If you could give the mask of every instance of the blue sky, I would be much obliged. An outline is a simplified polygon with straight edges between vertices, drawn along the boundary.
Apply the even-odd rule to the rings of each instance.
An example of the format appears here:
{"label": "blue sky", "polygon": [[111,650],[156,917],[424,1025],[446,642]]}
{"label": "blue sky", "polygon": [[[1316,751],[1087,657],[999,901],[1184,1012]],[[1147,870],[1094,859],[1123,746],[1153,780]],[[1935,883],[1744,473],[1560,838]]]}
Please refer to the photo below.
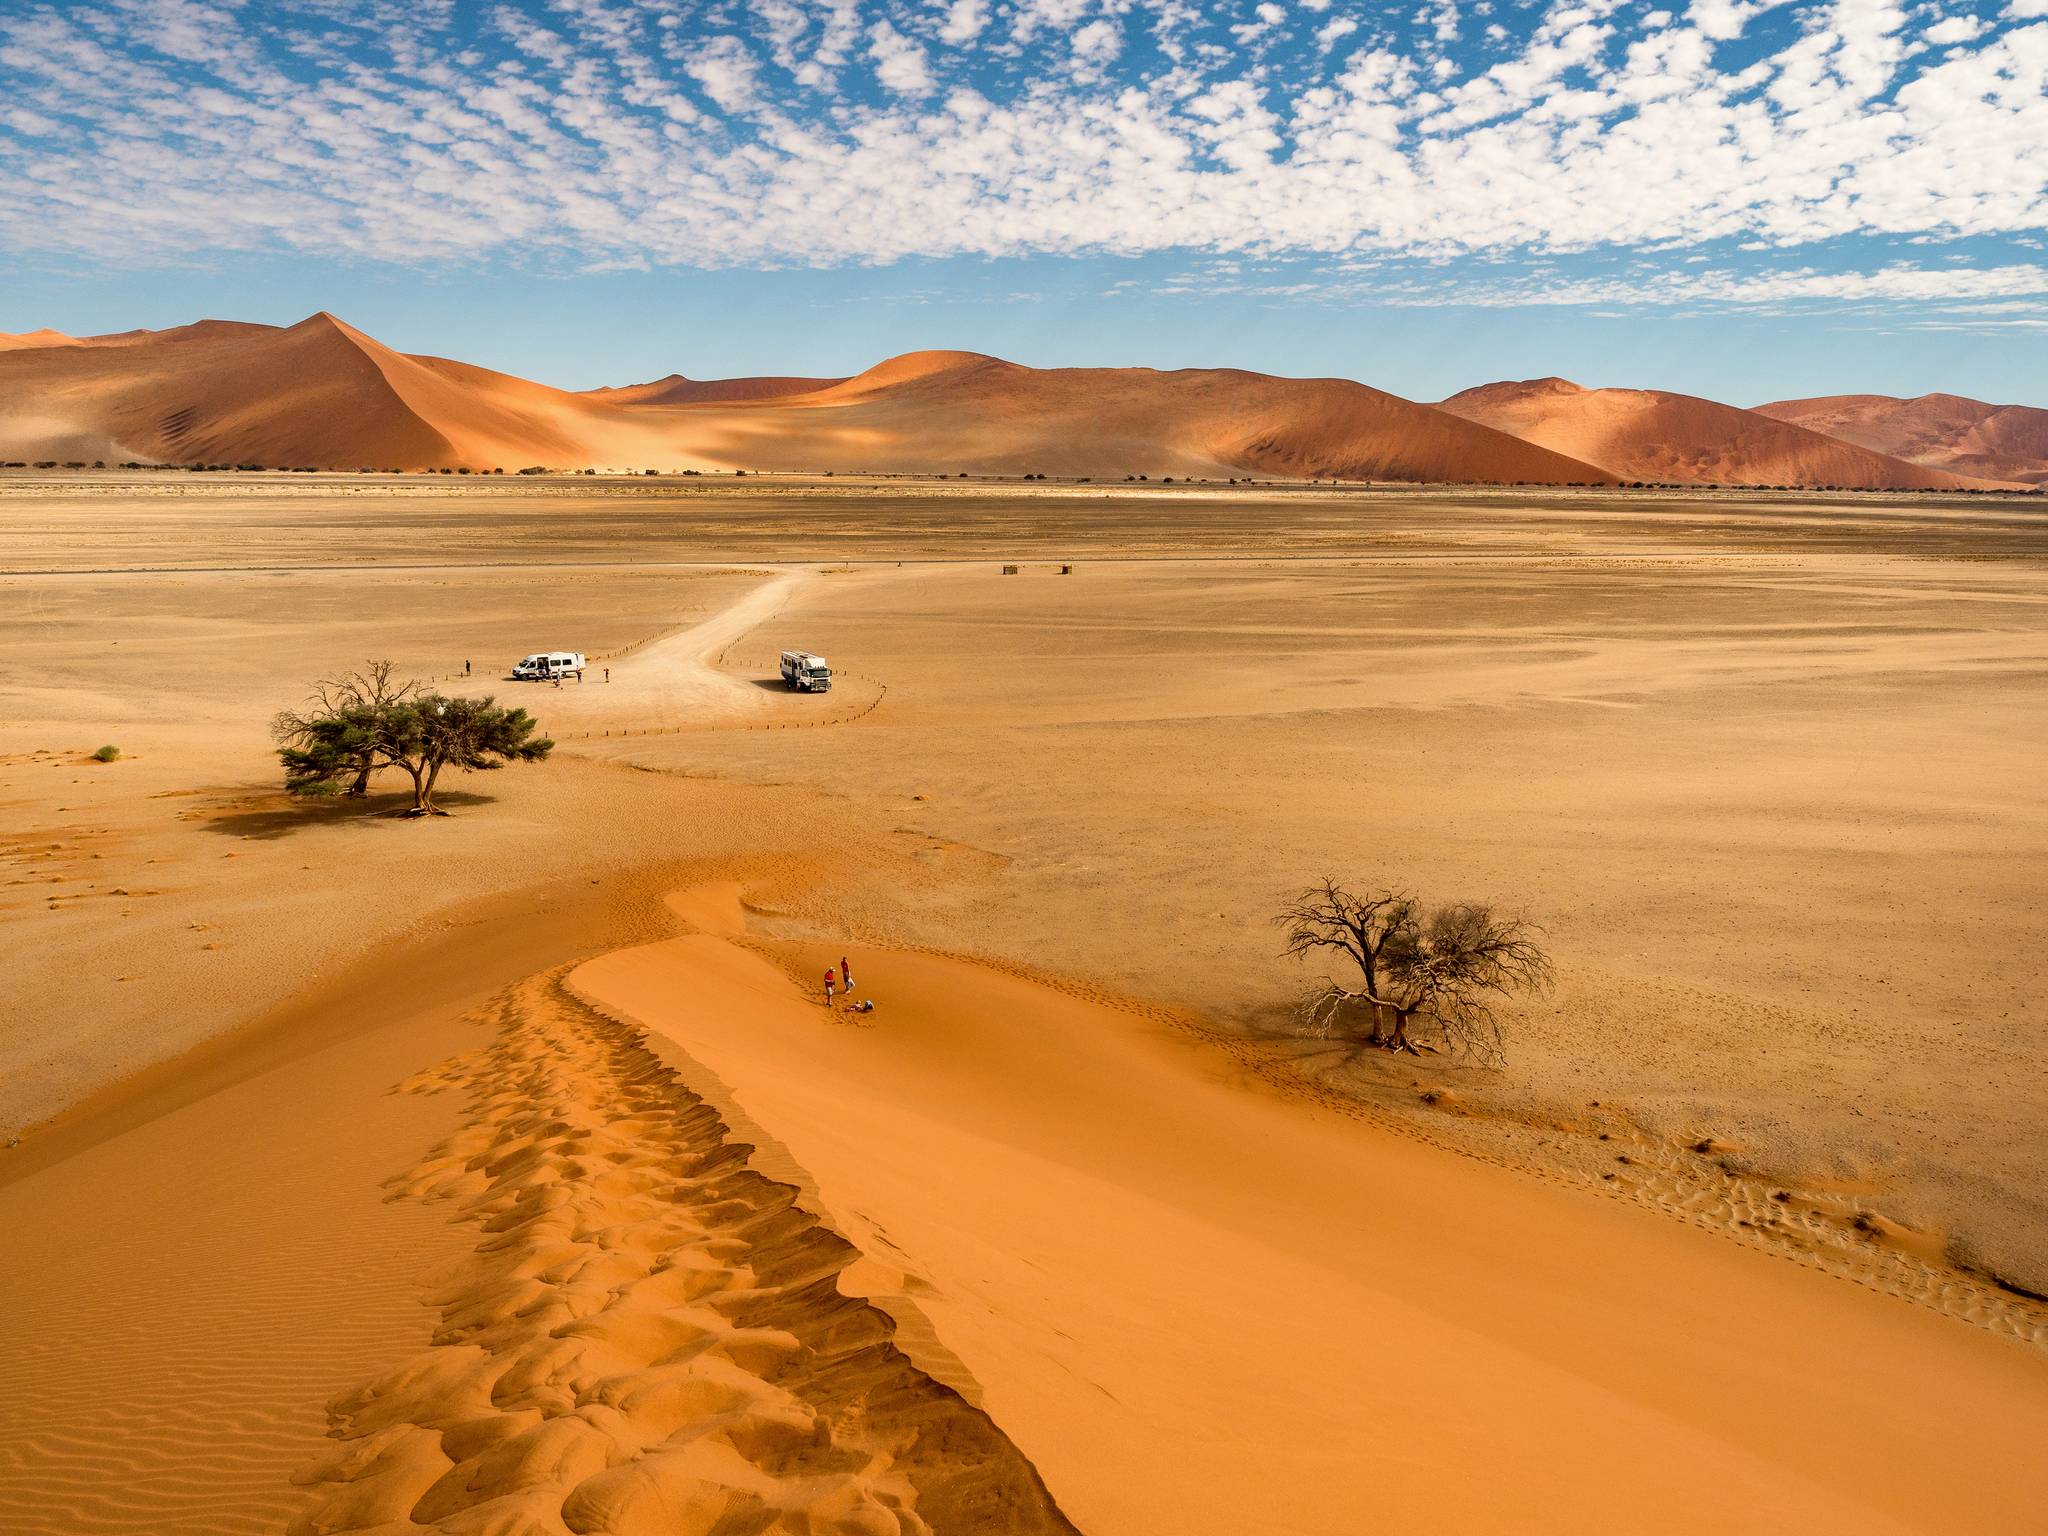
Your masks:
{"label": "blue sky", "polygon": [[576,388],[686,371],[845,373],[914,346],[966,346],[1037,364],[1223,365],[1354,377],[1421,399],[1497,378],[1559,372],[1585,383],[1660,385],[1747,403],[1793,394],[1935,390],[2048,404],[2048,0],[1769,1],[1435,0],[1400,7],[1332,0],[543,0],[480,5],[447,1],[0,0],[0,330],[103,331],[217,315],[285,323],[325,307],[404,350],[439,352]]}

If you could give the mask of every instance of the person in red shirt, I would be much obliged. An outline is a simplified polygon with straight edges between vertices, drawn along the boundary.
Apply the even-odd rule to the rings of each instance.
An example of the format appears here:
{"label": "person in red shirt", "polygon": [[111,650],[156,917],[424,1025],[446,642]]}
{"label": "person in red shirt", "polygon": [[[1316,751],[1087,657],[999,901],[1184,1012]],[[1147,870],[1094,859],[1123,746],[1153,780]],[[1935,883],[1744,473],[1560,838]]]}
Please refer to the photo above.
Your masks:
{"label": "person in red shirt", "polygon": [[836,979],[836,972],[829,966],[825,972],[824,983],[825,1001],[828,1008],[833,1005]]}

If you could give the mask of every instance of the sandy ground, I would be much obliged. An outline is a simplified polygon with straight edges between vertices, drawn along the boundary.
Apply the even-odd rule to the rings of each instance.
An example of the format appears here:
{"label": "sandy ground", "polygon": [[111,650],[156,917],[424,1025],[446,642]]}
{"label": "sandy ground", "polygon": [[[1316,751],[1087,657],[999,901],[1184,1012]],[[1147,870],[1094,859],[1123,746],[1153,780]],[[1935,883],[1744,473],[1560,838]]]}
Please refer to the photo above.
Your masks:
{"label": "sandy ground", "polygon": [[[2048,1387],[2036,1359],[1981,1333],[1958,1340],[1943,1321],[1750,1251],[1700,1248],[1648,1214],[1548,1187],[1217,1078],[1208,1060],[1141,1015],[952,957],[855,947],[847,956],[876,1013],[831,1015],[792,981],[839,961],[843,947],[787,942],[749,951],[736,924],[588,961],[567,978],[573,993],[676,1042],[816,1180],[819,1200],[877,1263],[869,1278],[914,1302],[985,1392],[984,1405],[1024,1443],[1081,1528],[1165,1533],[1366,1529],[1723,1531],[1748,1528],[1759,1510],[1802,1530],[2004,1529],[2032,1521],[2032,1449],[2048,1426]],[[1189,1464],[1258,1466],[1258,1477],[1189,1477]]]}
{"label": "sandy ground", "polygon": [[[8,805],[4,909],[21,957],[6,981],[0,1209],[47,1257],[8,1272],[0,1510],[25,1530],[261,1530],[300,1498],[318,1529],[508,1497],[561,1503],[599,1465],[647,1464],[677,1409],[605,1419],[594,1382],[664,1370],[677,1295],[593,1270],[561,1315],[625,1304],[634,1347],[577,1348],[519,1422],[426,1412],[385,1373],[481,1331],[495,1371],[553,1344],[463,1310],[511,1282],[475,1245],[567,1134],[632,1167],[732,1160],[705,1100],[763,1146],[738,1158],[858,1250],[816,1272],[884,1310],[847,1326],[880,1351],[822,1373],[720,1346],[736,1464],[655,1460],[657,1493],[577,1506],[623,1531],[719,1494],[825,1522],[1000,1506],[1019,1530],[1058,1506],[1087,1530],[1173,1529],[1145,1478],[1091,1462],[1090,1440],[1145,1432],[1162,1486],[1199,1417],[1216,1513],[1255,1511],[1274,1465],[1332,1491],[1288,1518],[1412,1514],[1446,1461],[1419,1431],[1401,1440],[1402,1476],[1368,1477],[1351,1435],[1455,1368],[1501,1468],[1445,1513],[1448,1529],[1505,1529],[1540,1466],[1560,1522],[1744,1527],[1741,1499],[1858,1529],[2019,1529],[2007,1474],[2040,1410],[2042,1310],[2008,1287],[2048,1289],[2042,1019],[2044,594],[2040,513],[1989,500],[1379,494],[1131,495],[866,482],[669,486],[0,476],[0,645],[0,800]],[[1519,906],[1546,927],[1564,984],[1512,1018],[1507,1072],[1367,1056],[1298,1033],[1267,913],[1290,888],[1325,871]],[[430,825],[288,805],[274,789],[264,722],[316,676],[379,654],[440,680],[555,645],[592,653],[590,683],[516,691],[562,744],[549,765],[455,782],[457,817]],[[936,967],[893,983],[921,1030],[863,1066],[789,1014],[631,1003],[687,1052],[658,1065],[559,968],[671,932],[659,895],[716,877],[745,892],[756,965],[843,942]],[[921,1063],[996,987],[1051,988],[1079,1063],[1112,1050],[1082,1088],[998,1030],[966,1128],[935,1115]],[[791,1310],[700,1214],[662,1238],[647,1277],[692,1263],[734,1274],[689,1337],[721,1337],[736,1315],[811,1341],[818,1296]],[[1256,1197],[1185,1135],[1147,1153],[1122,1132],[1049,1153],[1126,1067],[1167,1113],[1233,1127]],[[1895,1398],[1924,1381],[1941,1472],[1872,1491],[1899,1440],[1834,1406]],[[1169,1253],[1213,1241],[1222,1270],[1129,1347]],[[956,1181],[916,1196],[914,1170],[996,1116],[1018,1162],[960,1157]],[[823,651],[841,679],[831,696],[793,699],[768,683],[783,645]],[[1031,1301],[989,1245],[1035,1248],[1067,1209],[1071,1242]],[[1373,1334],[1337,1322],[1380,1306],[1423,1338],[1356,1391]],[[638,1221],[601,1179],[570,1224],[608,1253]],[[885,1442],[981,1435],[967,1485]],[[844,1371],[889,1380],[893,1430],[850,1427]],[[523,1097],[538,1073],[600,1120],[565,1133]],[[247,1323],[218,1368],[191,1365],[211,1307]],[[1541,1274],[1600,1273],[1623,1250],[1627,1285],[1587,1295]],[[623,1082],[652,1098],[622,1131],[603,1108]],[[406,960],[445,947],[450,982],[422,987]],[[1328,1221],[1331,1199],[1386,1215],[1365,1234]],[[1623,1380],[1625,1358],[1660,1348],[1683,1366]],[[578,1151],[543,1180],[579,1190],[595,1165]],[[1301,1303],[1241,1327],[1259,1287]],[[145,1269],[156,1252],[161,1290],[84,1280]],[[136,1334],[145,1293],[181,1327]],[[493,1048],[440,1069],[460,1036]]]}

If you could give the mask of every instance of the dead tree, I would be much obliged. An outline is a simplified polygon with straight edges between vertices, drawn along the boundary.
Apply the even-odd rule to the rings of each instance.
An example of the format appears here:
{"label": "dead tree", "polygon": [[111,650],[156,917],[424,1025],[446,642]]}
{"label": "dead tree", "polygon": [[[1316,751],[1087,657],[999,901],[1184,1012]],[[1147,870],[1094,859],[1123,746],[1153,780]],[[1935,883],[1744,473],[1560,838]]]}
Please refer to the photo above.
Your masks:
{"label": "dead tree", "polygon": [[1301,1004],[1304,1022],[1318,1033],[1346,1032],[1377,1048],[1418,1054],[1425,1049],[1464,1054],[1497,1066],[1505,1056],[1496,1004],[1515,994],[1544,992],[1552,985],[1554,968],[1536,939],[1540,931],[1523,919],[1503,917],[1481,903],[1456,903],[1425,911],[1411,894],[1387,890],[1360,898],[1327,878],[1305,891],[1274,919],[1286,934],[1284,953],[1301,960],[1327,950],[1345,958],[1360,980],[1356,987],[1334,977],[1314,986]]}

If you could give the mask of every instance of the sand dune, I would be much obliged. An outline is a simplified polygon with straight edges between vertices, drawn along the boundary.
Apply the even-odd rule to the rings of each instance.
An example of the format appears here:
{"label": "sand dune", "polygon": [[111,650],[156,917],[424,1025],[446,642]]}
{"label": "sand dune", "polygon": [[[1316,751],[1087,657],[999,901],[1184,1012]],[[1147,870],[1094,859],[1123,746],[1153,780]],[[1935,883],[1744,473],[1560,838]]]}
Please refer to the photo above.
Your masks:
{"label": "sand dune", "polygon": [[1965,397],[1935,393],[1908,399],[1878,395],[1847,395],[1772,402],[1755,408],[1756,413],[1800,426],[1910,462],[1998,480],[2037,484],[2048,483],[2048,410],[2018,405],[1995,405]]}
{"label": "sand dune", "polygon": [[1585,463],[1363,385],[1338,379],[1284,379],[1234,370],[1032,369],[973,352],[906,353],[830,388],[765,407],[732,407],[700,419],[727,456],[746,456],[768,468],[842,467],[1119,477],[1131,473],[1219,478],[1241,475],[1438,482],[1598,482],[1608,477]]}
{"label": "sand dune", "polygon": [[45,328],[36,331],[18,334],[0,333],[0,351],[72,346],[80,344],[76,339],[50,328]]}
{"label": "sand dune", "polygon": [[218,322],[0,352],[0,452],[17,458],[178,464],[217,462],[334,469],[743,468],[1227,478],[1244,475],[1442,482],[1598,482],[1606,477],[1592,465],[1351,381],[1282,379],[1229,370],[1031,369],[970,353],[908,353],[844,381],[771,378],[695,382],[679,378],[579,395],[447,359],[399,354],[324,312],[286,329]]}
{"label": "sand dune", "polygon": [[789,979],[818,975],[845,947],[746,938],[730,884],[677,906],[699,924],[722,892],[730,919],[701,934],[613,953],[573,970],[569,991],[676,1044],[683,1077],[714,1084],[812,1178],[825,1211],[870,1257],[870,1294],[910,1297],[1082,1529],[1147,1533],[1438,1529],[1493,1532],[2022,1529],[2034,1525],[2027,1447],[2048,1425],[2048,1386],[2029,1352],[1834,1280],[1613,1204],[1596,1202],[1242,1087],[1150,1010],[943,956],[853,946],[852,963],[873,1015],[828,1014]]}
{"label": "sand dune", "polygon": [[498,1038],[415,1083],[466,1089],[468,1120],[399,1187],[416,1198],[454,1200],[477,1235],[472,1257],[441,1272],[429,1290],[442,1315],[433,1346],[334,1402],[336,1446],[298,1476],[315,1493],[292,1533],[410,1530],[604,1531],[623,1536],[681,1531],[1072,1533],[1031,1466],[984,1413],[920,1370],[893,1344],[890,1317],[839,1286],[858,1251],[793,1204],[794,1190],[759,1173],[712,1109],[627,1030],[564,994],[551,974],[515,986],[488,1011]]}
{"label": "sand dune", "polygon": [[1982,486],[1988,482],[1914,464],[1780,420],[1700,398],[1656,390],[1591,389],[1556,377],[1478,386],[1441,401],[1441,409],[1595,464],[1621,479],[1690,484],[1824,486],[1883,489],[1953,489]]}
{"label": "sand dune", "polygon": [[673,373],[661,379],[631,386],[601,388],[585,392],[587,398],[614,405],[684,405],[736,401],[755,401],[810,393],[845,381],[841,379],[782,376],[747,377],[696,381]]}
{"label": "sand dune", "polygon": [[93,338],[79,345],[0,354],[0,446],[16,457],[176,463],[249,462],[281,467],[354,468],[520,467],[532,463],[582,463],[654,452],[662,442],[624,413],[561,391],[447,360],[399,355],[323,312],[287,329],[208,321],[171,331]]}

